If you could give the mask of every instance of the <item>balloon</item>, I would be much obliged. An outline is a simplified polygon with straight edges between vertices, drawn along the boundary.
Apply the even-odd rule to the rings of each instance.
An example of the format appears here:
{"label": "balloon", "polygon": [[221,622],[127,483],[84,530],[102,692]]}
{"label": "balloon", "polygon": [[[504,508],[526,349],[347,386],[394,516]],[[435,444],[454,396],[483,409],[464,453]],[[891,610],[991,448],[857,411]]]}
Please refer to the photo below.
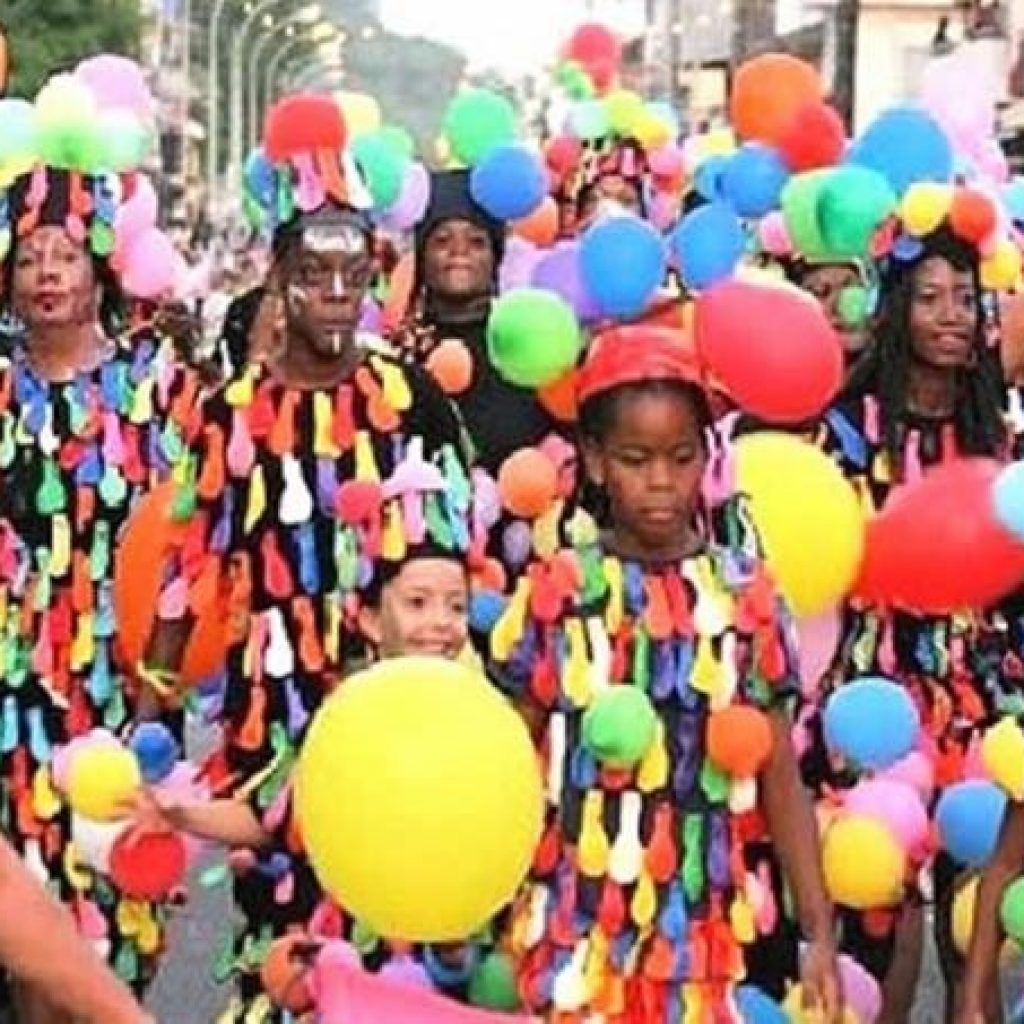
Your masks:
{"label": "balloon", "polygon": [[846,143],[845,129],[841,118],[836,111],[825,103],[819,101],[805,104],[798,110],[786,129],[775,143],[783,159],[792,172],[801,172],[834,165],[842,159]]}
{"label": "balloon", "polygon": [[400,325],[410,305],[416,280],[415,254],[410,251],[402,255],[393,269],[388,283],[389,287],[388,296],[383,307],[383,323],[388,330],[393,330]]}
{"label": "balloon", "polygon": [[416,154],[416,143],[411,134],[403,127],[396,125],[389,125],[385,124],[377,132],[380,138],[402,157],[412,161]]}
{"label": "balloon", "polygon": [[546,196],[535,210],[522,219],[516,221],[511,225],[514,235],[522,238],[540,248],[547,248],[555,242],[559,229],[559,213],[557,204],[552,196]]}
{"label": "balloon", "polygon": [[565,46],[563,54],[566,59],[574,61],[586,68],[607,63],[617,66],[621,58],[622,47],[619,39],[610,29],[598,23],[585,23],[575,29]]}
{"label": "balloon", "polygon": [[517,235],[512,235],[507,241],[499,270],[499,293],[513,289],[530,286],[537,266],[544,255],[533,245]]}
{"label": "balloon", "polygon": [[[697,351],[710,372],[733,402],[745,411],[771,423],[800,423],[820,414],[836,396],[843,377],[843,358],[840,340],[817,301],[789,285],[773,286],[735,280],[721,282],[699,295],[695,308],[695,332]],[[751,324],[757,324],[756,339],[751,332]]]}
{"label": "balloon", "polygon": [[601,690],[592,701],[583,717],[581,738],[586,749],[602,764],[613,769],[628,769],[640,763],[656,738],[658,719],[650,699],[641,688],[633,685],[611,685]]}
{"label": "balloon", "polygon": [[667,268],[665,246],[657,230],[637,216],[610,217],[588,228],[580,241],[580,269],[585,288],[603,314],[615,317],[633,317],[644,310],[664,280]]}
{"label": "balloon", "polygon": [[783,188],[789,176],[789,171],[777,150],[761,143],[751,142],[743,145],[728,161],[723,171],[721,182],[722,195],[742,218],[757,219],[763,217],[777,206]]}
{"label": "balloon", "polygon": [[978,876],[971,876],[966,882],[957,888],[953,900],[951,919],[952,936],[955,949],[963,956],[967,955],[973,930],[974,919],[979,881]]}
{"label": "balloon", "polygon": [[709,288],[731,276],[746,250],[747,242],[743,229],[735,213],[722,203],[713,202],[687,214],[673,232],[670,239],[676,261],[684,282],[689,289],[699,291]]}
{"label": "balloon", "polygon": [[893,781],[905,783],[914,789],[924,803],[929,803],[934,789],[934,768],[928,757],[919,750],[914,750],[884,771],[880,777]]}
{"label": "balloon", "polygon": [[342,91],[334,95],[343,115],[350,138],[355,139],[378,132],[382,125],[382,118],[379,104],[374,97],[358,92]]}
{"label": "balloon", "polygon": [[72,812],[71,821],[71,836],[74,849],[76,863],[103,874],[109,874],[111,854],[115,843],[122,833],[130,827],[127,821],[105,822],[94,821]]}
{"label": "balloon", "polygon": [[863,522],[861,507],[854,491],[833,462],[814,446],[788,434],[762,432],[740,438],[735,445],[737,489],[749,498],[751,514],[765,549],[766,561],[794,613],[802,618],[819,615],[834,607],[845,595],[855,579],[862,552]]}
{"label": "balloon", "polygon": [[169,293],[174,285],[178,254],[168,236],[155,227],[150,227],[127,239],[124,244],[122,260],[123,266],[121,281],[126,292],[135,297],[146,299],[157,299]]}
{"label": "balloon", "polygon": [[948,214],[953,200],[953,189],[950,185],[934,182],[919,182],[910,186],[903,197],[900,206],[900,217],[904,230],[913,236],[922,237],[929,234],[939,227]]}
{"label": "balloon", "polygon": [[401,196],[409,163],[379,132],[371,135],[364,135],[352,142],[351,151],[376,208],[385,211],[395,206]]}
{"label": "balloon", "polygon": [[995,208],[988,196],[977,190],[962,187],[955,189],[949,216],[950,226],[955,234],[978,247],[997,227],[997,217]]}
{"label": "balloon", "polygon": [[981,748],[983,764],[990,777],[1014,800],[1018,802],[1024,799],[1024,732],[1013,717],[1008,716],[986,731]]}
{"label": "balloon", "polygon": [[472,357],[465,344],[460,339],[446,339],[430,352],[426,362],[426,367],[445,393],[452,396],[464,393],[471,386],[473,375],[473,366]]}
{"label": "balloon", "polygon": [[474,969],[469,982],[467,993],[469,1002],[474,1006],[508,1013],[517,1010],[521,1004],[513,964],[508,954],[496,951],[490,953],[480,961]]}
{"label": "balloon", "polygon": [[572,240],[566,240],[559,243],[547,254],[540,257],[534,269],[531,282],[534,288],[552,292],[568,304],[580,320],[588,321],[599,319],[599,312],[595,301],[587,289],[582,276],[579,242]]}
{"label": "balloon", "polygon": [[487,327],[488,352],[491,362],[500,375],[511,383],[527,388],[538,388],[554,382],[575,366],[582,344],[579,327],[571,309],[556,295],[534,288],[508,292],[493,303]]}
{"label": "balloon", "polygon": [[570,111],[568,121],[570,130],[579,139],[591,142],[603,138],[609,134],[610,129],[607,110],[599,100],[583,100],[573,105]]}
{"label": "balloon", "polygon": [[550,508],[557,494],[557,467],[546,455],[534,448],[523,448],[509,456],[501,465],[498,476],[498,486],[504,507],[515,516],[526,519],[533,519],[540,516]]}
{"label": "balloon", "polygon": [[635,137],[635,129],[646,113],[646,106],[643,98],[637,93],[631,90],[619,88],[613,91],[604,97],[603,101],[607,114],[609,125],[613,132],[621,136],[630,137]]}
{"label": "balloon", "polygon": [[994,135],[996,123],[996,103],[998,88],[991,68],[982,56],[980,60],[966,51],[928,61],[923,73],[920,94],[922,104],[961,149],[974,150],[978,142]]}
{"label": "balloon", "polygon": [[1017,461],[1007,466],[1000,471],[995,482],[992,494],[995,517],[1003,528],[1019,540],[1024,541],[1024,461]]}
{"label": "balloon", "polygon": [[793,253],[793,244],[789,236],[784,216],[781,211],[773,211],[761,220],[758,226],[758,236],[760,244],[767,253],[777,256],[787,256]]}
{"label": "balloon", "polygon": [[139,724],[133,731],[130,743],[130,748],[137,758],[143,780],[149,785],[155,785],[167,777],[173,770],[181,755],[181,750],[171,731],[160,722],[146,721]]}
{"label": "balloon", "polygon": [[574,372],[570,372],[558,380],[538,390],[537,399],[542,406],[554,419],[567,423],[574,423],[578,415],[578,407],[576,377]]}
{"label": "balloon", "polygon": [[489,90],[474,88],[459,93],[451,102],[446,112],[444,122],[444,132],[453,153],[460,161],[469,166],[475,165],[495,147],[512,142],[516,133],[516,115],[511,103],[503,96]]}
{"label": "balloon", "polygon": [[1000,906],[1000,922],[1005,933],[1019,945],[1024,945],[1024,879],[1018,878],[1005,889]]}
{"label": "balloon", "polygon": [[724,200],[723,189],[723,177],[728,164],[728,158],[723,155],[715,155],[701,162],[694,171],[693,182],[694,188],[700,197],[711,203],[718,202]]}
{"label": "balloon", "polygon": [[822,98],[822,85],[817,71],[812,65],[786,54],[772,53],[756,57],[741,64],[734,77],[730,102],[730,122],[742,139],[760,141],[773,144],[783,137],[798,114],[809,103],[820,102]]}
{"label": "balloon", "polygon": [[126,112],[145,122],[151,121],[155,115],[155,102],[141,67],[133,61],[119,55],[104,54],[82,61],[75,70],[75,77],[82,81],[94,96],[97,107],[101,110],[117,110]]}
{"label": "balloon", "polygon": [[[439,658],[393,658],[353,677],[331,695],[313,720],[297,766],[295,800],[297,820],[316,875],[328,894],[379,934],[413,941],[455,941],[475,933],[514,894],[526,874],[540,836],[543,804],[542,784],[532,742],[520,717],[486,679],[460,664]],[[454,862],[464,867],[452,873]]]}
{"label": "balloon", "polygon": [[1022,260],[1021,251],[1015,243],[1008,239],[1000,239],[997,243],[994,251],[982,261],[979,268],[981,285],[984,289],[994,291],[1006,291],[1018,288],[1022,270]]}
{"label": "balloon", "polygon": [[[972,458],[953,460],[927,471],[924,476],[894,490],[882,510],[868,522],[864,561],[856,591],[865,600],[927,614],[944,615],[960,609],[989,606],[1014,589],[1024,577],[1024,547],[998,523],[991,496],[1002,467],[996,460]],[[971,573],[962,572],[964,565],[971,565]]]}
{"label": "balloon", "polygon": [[98,171],[105,142],[99,130],[99,118],[94,96],[84,82],[71,74],[60,74],[51,78],[36,97],[35,103],[38,156],[52,167],[88,172]]}
{"label": "balloon", "polygon": [[140,173],[136,178],[135,190],[129,199],[118,207],[114,216],[114,227],[117,249],[122,254],[133,239],[156,226],[158,213],[158,198],[149,177]]}
{"label": "balloon", "polygon": [[818,198],[818,218],[824,243],[829,257],[837,260],[870,258],[872,252],[872,245],[876,232],[896,209],[897,198],[883,176],[865,168],[849,166],[833,169],[823,182]]}
{"label": "balloon", "polygon": [[123,805],[138,789],[142,781],[138,760],[132,752],[119,745],[104,743],[83,748],[76,753],[68,768],[67,795],[68,801],[74,812],[90,820],[104,822],[117,820],[124,817]]}
{"label": "balloon", "polygon": [[921,728],[920,717],[917,708],[904,688],[896,683],[879,677],[865,677],[847,683],[832,693],[825,705],[823,720],[824,737],[829,749],[837,753],[857,768],[883,770],[895,764],[915,747]]}
{"label": "balloon", "polygon": [[8,72],[9,68],[8,55],[8,46],[5,32],[0,27],[0,97],[6,91],[8,80]]}
{"label": "balloon", "polygon": [[396,231],[407,231],[414,227],[422,218],[430,200],[430,179],[428,171],[421,163],[411,161],[405,169],[400,193],[396,201],[387,211],[383,219],[386,226]]}
{"label": "balloon", "polygon": [[996,848],[1008,798],[998,786],[985,780],[969,780],[952,785],[941,794],[935,809],[935,819],[942,847],[958,862],[972,868],[980,868],[989,860]]}
{"label": "balloon", "polygon": [[[820,1010],[816,1007],[808,1005],[811,1001],[808,997],[803,982],[795,984],[789,989],[783,1004],[791,1024],[820,1024],[823,1018]],[[843,1006],[840,1012],[840,1024],[862,1024],[854,1016],[852,1010],[847,1006]]]}
{"label": "balloon", "polygon": [[882,1011],[882,996],[880,986],[876,979],[851,956],[846,954],[840,954],[837,958],[844,1001],[847,1011],[854,1013],[857,1024],[874,1024]]}
{"label": "balloon", "polygon": [[273,940],[260,968],[260,978],[263,989],[274,1005],[288,1011],[298,1017],[313,1011],[315,1004],[307,972],[303,965],[302,951],[298,948],[308,944],[310,936],[300,933],[295,933]]}
{"label": "balloon", "polygon": [[709,758],[719,769],[737,779],[753,779],[767,761],[772,751],[773,741],[771,726],[768,718],[762,711],[750,706],[736,704],[719,711],[713,711],[708,721],[707,738]]}
{"label": "balloon", "polygon": [[110,873],[115,886],[130,899],[145,901],[163,901],[184,882],[187,865],[185,842],[176,832],[152,832],[142,833],[129,829],[115,841],[110,857]]}
{"label": "balloon", "polygon": [[910,107],[895,107],[881,114],[853,144],[847,157],[849,162],[876,170],[886,178],[897,195],[902,196],[913,183],[920,181],[950,182],[953,175],[953,153],[948,139],[938,124],[924,111]]}
{"label": "balloon", "polygon": [[796,624],[799,656],[799,669],[805,695],[812,696],[825,673],[830,669],[838,645],[840,625],[838,613],[833,608],[814,617],[799,619]]}
{"label": "balloon", "polygon": [[110,110],[101,113],[99,123],[99,131],[105,143],[100,163],[103,169],[118,172],[133,170],[142,164],[155,141],[155,137],[150,127],[128,111]]}
{"label": "balloon", "polygon": [[886,826],[908,856],[916,860],[923,851],[929,835],[929,820],[927,811],[921,799],[912,787],[904,783],[882,778],[875,778],[860,781],[846,796],[844,806],[846,811],[879,821]]}
{"label": "balloon", "polygon": [[525,146],[517,145],[495,146],[473,169],[470,178],[470,192],[477,204],[498,220],[516,220],[526,217],[540,206],[547,194],[548,179],[540,157]]}
{"label": "balloon", "polygon": [[790,1017],[777,1002],[752,985],[744,984],[737,987],[735,994],[735,1002],[740,1014],[743,1024],[791,1024]]}
{"label": "balloon", "polygon": [[560,179],[565,177],[576,169],[582,156],[582,147],[578,139],[570,135],[561,135],[548,142],[544,150],[545,161],[550,171],[556,178]]}
{"label": "balloon", "polygon": [[827,827],[822,840],[822,862],[827,891],[836,904],[858,910],[870,910],[896,906],[902,901],[904,890],[905,855],[886,827],[874,820],[859,815],[839,814]]}
{"label": "balloon", "polygon": [[0,99],[0,163],[22,157],[34,155],[37,145],[34,107],[25,99]]}

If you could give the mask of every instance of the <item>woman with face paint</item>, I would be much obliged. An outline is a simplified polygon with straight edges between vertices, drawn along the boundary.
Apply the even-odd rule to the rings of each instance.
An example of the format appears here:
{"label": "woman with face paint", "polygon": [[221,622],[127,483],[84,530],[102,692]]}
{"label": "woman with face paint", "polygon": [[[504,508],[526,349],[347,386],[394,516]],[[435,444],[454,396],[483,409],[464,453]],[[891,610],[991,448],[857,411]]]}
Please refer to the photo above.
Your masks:
{"label": "woman with face paint", "polygon": [[[135,682],[122,676],[116,657],[117,626],[110,596],[117,537],[136,500],[174,465],[184,452],[199,383],[177,365],[171,348],[148,326],[129,326],[127,301],[111,261],[115,213],[131,195],[132,177],[54,168],[41,161],[0,193],[0,305],[20,325],[13,351],[0,360],[0,813],[6,834],[31,869],[73,912],[81,929],[99,946],[121,978],[140,993],[153,976],[163,941],[163,909],[121,896],[103,859],[89,855],[84,837],[97,826],[74,814],[57,784],[55,757],[62,745],[97,728],[123,734],[132,725],[138,692]],[[24,988],[16,993],[20,1021],[52,1022],[70,1019],[50,1006],[44,993]]]}
{"label": "woman with face paint", "polygon": [[[188,557],[168,568],[169,585],[198,597],[211,570],[229,590],[230,633],[223,689],[212,712],[222,728],[223,743],[207,769],[217,796],[234,802],[238,820],[249,823],[236,840],[243,846],[267,833],[274,841],[261,853],[241,848],[231,858],[241,924],[215,968],[219,976],[235,975],[239,987],[225,1021],[285,1020],[285,1011],[271,1007],[259,974],[272,940],[310,925],[321,896],[285,814],[288,772],[311,716],[336,685],[366,658],[366,646],[359,629],[360,594],[371,586],[380,566],[401,562],[409,550],[426,544],[464,556],[484,545],[471,512],[472,490],[463,432],[455,410],[424,371],[399,362],[357,329],[363,300],[374,274],[374,238],[368,198],[355,164],[345,155],[345,126],[332,98],[306,95],[283,99],[268,115],[263,149],[272,162],[275,187],[263,211],[273,238],[274,259],[247,366],[205,404],[190,479],[198,511],[189,524]],[[164,679],[177,668],[191,624],[187,601],[164,614],[148,660]],[[343,924],[336,916],[313,927],[316,934],[337,935]]]}
{"label": "woman with face paint", "polygon": [[[979,284],[977,250],[944,227],[920,241],[919,251],[911,259],[892,259],[882,282],[881,303],[871,348],[853,370],[843,400],[825,416],[825,445],[868,503],[881,509],[896,486],[958,455],[1010,458],[1013,440],[1005,416],[1006,395],[996,341],[989,329],[991,311]],[[1013,704],[1020,681],[1006,677],[1004,654],[1019,644],[1018,625],[999,610],[972,609],[953,616],[927,616],[883,609],[854,600],[844,609],[836,660],[822,682],[818,707],[844,682],[867,675],[882,675],[904,685],[919,708],[924,729],[923,751],[928,755],[939,795],[946,786],[964,780],[969,747],[990,719]],[[901,1024],[909,1019],[921,960],[923,917],[920,896],[910,891],[898,911],[882,919],[848,911],[841,913],[842,943],[883,984],[882,1024]],[[951,912],[955,872],[950,858],[942,854],[934,864],[936,935],[951,1006],[961,966],[952,941]],[[817,713],[807,721],[809,746],[802,765],[805,779],[822,795],[848,788],[855,779],[829,757]]]}

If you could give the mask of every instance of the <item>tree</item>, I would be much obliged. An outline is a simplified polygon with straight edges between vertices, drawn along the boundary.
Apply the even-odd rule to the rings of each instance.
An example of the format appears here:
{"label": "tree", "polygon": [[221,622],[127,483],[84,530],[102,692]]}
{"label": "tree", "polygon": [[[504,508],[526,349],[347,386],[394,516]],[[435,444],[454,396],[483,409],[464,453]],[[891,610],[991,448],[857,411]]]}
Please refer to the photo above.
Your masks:
{"label": "tree", "polygon": [[6,0],[2,9],[2,21],[8,37],[12,75],[8,92],[14,96],[33,96],[52,73],[70,69],[83,58],[103,52],[116,52],[131,56],[137,55],[141,37],[142,17],[138,0],[45,0]]}

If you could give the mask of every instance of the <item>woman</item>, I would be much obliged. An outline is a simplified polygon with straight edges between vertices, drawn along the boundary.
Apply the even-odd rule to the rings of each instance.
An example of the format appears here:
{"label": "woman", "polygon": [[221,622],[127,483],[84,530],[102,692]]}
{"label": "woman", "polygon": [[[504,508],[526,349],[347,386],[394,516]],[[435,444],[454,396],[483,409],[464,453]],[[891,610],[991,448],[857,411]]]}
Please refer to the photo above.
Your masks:
{"label": "woman", "polygon": [[[977,251],[944,228],[921,240],[920,251],[909,260],[894,260],[884,278],[873,344],[851,375],[844,400],[826,416],[826,445],[870,507],[882,508],[895,486],[918,478],[925,469],[961,454],[1009,458],[1012,440],[1004,416],[1005,395],[997,348],[988,328],[988,313],[979,283]],[[938,789],[963,779],[966,750],[981,728],[1000,708],[1010,685],[1003,677],[1001,652],[1008,626],[1000,612],[975,610],[952,616],[935,617],[880,609],[854,600],[845,608],[836,660],[820,687],[819,708],[835,688],[854,678],[879,673],[906,686],[919,708]],[[883,982],[883,1024],[908,1021],[922,956],[922,916],[919,898],[911,893],[897,914],[843,915],[843,945]],[[935,863],[936,933],[950,998],[956,983],[957,965],[949,926],[954,872],[947,857]],[[804,777],[821,793],[846,787],[852,781],[830,761],[817,717],[810,722],[810,747],[803,760]]]}
{"label": "woman", "polygon": [[[192,477],[199,506],[185,548],[192,553],[168,574],[198,595],[209,572],[220,573],[230,589],[230,629],[224,692],[215,716],[223,730],[223,744],[208,769],[218,795],[246,804],[267,834],[279,827],[288,772],[311,716],[340,680],[367,656],[359,629],[360,591],[372,585],[380,566],[401,561],[411,547],[426,543],[465,554],[481,544],[471,512],[472,488],[460,421],[452,407],[425,371],[400,363],[356,329],[373,272],[374,236],[368,209],[355,206],[365,190],[338,147],[344,133],[338,105],[329,97],[301,96],[282,100],[269,114],[264,150],[272,155],[277,186],[264,209],[275,242],[264,307],[269,335],[254,347],[261,354],[203,407],[202,440],[194,452]],[[236,874],[235,895],[244,920],[224,967],[238,974],[240,987],[226,1020],[276,1019],[259,977],[263,960],[273,939],[308,925],[319,901],[319,889],[286,846],[261,856],[244,849],[231,858]],[[174,671],[191,624],[185,607],[168,610],[152,646],[154,668]]]}

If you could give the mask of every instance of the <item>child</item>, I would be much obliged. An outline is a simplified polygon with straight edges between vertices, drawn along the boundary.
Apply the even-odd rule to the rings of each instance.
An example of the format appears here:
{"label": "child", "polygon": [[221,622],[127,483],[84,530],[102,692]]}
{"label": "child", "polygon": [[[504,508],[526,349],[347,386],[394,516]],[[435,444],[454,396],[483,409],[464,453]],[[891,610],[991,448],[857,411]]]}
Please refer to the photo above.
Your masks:
{"label": "child", "polygon": [[[806,994],[818,1001],[828,1022],[838,1019],[839,1003],[831,914],[821,877],[812,808],[800,784],[783,705],[795,678],[780,601],[762,566],[742,553],[708,544],[696,528],[710,414],[699,371],[675,339],[643,328],[621,328],[600,337],[579,374],[580,430],[587,484],[599,494],[606,531],[600,535],[576,518],[569,526],[573,546],[531,566],[491,637],[495,676],[518,698],[540,711],[539,747],[547,763],[549,816],[529,884],[513,910],[511,943],[526,1007],[559,1024],[595,1019],[633,1024],[676,1024],[684,1020],[738,1021],[751,992],[738,987],[748,968],[743,947],[773,930],[779,917],[766,857],[758,861],[755,844],[769,831],[794,892],[810,945],[804,964]],[[758,977],[773,976],[778,997],[789,969],[761,966]]]}

